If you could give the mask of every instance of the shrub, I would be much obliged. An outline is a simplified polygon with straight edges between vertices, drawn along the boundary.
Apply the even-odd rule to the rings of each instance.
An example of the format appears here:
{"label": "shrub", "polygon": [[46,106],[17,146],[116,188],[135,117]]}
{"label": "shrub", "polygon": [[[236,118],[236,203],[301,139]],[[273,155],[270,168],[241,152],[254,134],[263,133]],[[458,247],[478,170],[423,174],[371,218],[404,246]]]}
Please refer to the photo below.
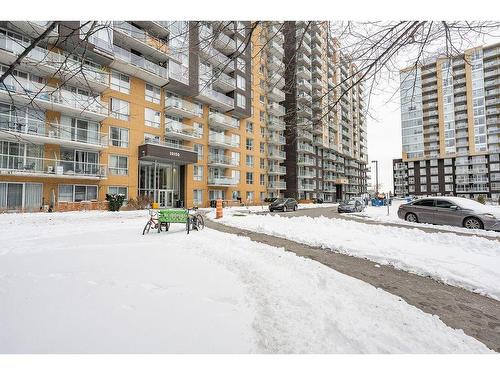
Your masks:
{"label": "shrub", "polygon": [[119,211],[123,203],[125,197],[123,195],[119,194],[106,194],[106,200],[109,202],[108,207],[109,211]]}
{"label": "shrub", "polygon": [[128,200],[127,208],[128,207],[130,207],[137,210],[140,210],[151,207],[151,205],[153,201],[149,196],[143,195],[139,195],[136,200],[132,198]]}
{"label": "shrub", "polygon": [[482,204],[485,204],[486,202],[486,197],[483,195],[479,195],[477,199],[478,202]]}

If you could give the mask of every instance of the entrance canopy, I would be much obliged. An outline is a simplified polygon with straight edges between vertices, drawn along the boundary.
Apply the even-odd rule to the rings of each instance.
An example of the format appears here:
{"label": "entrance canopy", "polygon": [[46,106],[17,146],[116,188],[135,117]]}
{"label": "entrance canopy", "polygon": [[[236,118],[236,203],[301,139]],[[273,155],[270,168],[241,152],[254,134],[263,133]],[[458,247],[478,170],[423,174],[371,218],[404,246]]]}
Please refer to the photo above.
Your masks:
{"label": "entrance canopy", "polygon": [[186,148],[178,148],[162,143],[146,143],[139,146],[139,159],[141,160],[174,163],[178,165],[183,165],[196,163],[198,157],[196,151]]}

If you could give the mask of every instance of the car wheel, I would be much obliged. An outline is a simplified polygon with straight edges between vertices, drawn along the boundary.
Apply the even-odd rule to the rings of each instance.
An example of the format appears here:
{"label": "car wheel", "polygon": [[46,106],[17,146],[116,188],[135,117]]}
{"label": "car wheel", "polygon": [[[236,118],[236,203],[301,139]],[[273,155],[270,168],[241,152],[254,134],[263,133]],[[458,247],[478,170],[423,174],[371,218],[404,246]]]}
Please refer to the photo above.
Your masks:
{"label": "car wheel", "polygon": [[474,217],[469,217],[465,219],[463,223],[463,226],[468,229],[483,229],[483,223],[478,219]]}
{"label": "car wheel", "polygon": [[283,212],[286,212],[287,210],[286,204],[284,207],[283,205]]}
{"label": "car wheel", "polygon": [[273,210],[273,209],[269,209],[269,210],[272,214]]}
{"label": "car wheel", "polygon": [[416,215],[412,213],[408,213],[407,215],[406,213],[405,220],[409,222],[418,223],[418,219]]}
{"label": "car wheel", "polygon": [[297,205],[295,205],[293,209],[293,211],[296,211],[297,209]]}

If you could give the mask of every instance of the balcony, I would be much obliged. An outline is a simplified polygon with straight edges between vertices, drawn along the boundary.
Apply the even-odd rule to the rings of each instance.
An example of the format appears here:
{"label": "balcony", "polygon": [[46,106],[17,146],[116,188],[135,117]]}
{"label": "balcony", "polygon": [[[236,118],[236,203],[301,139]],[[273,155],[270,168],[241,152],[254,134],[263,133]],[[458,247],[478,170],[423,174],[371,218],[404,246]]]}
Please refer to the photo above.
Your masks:
{"label": "balcony", "polygon": [[297,160],[297,164],[299,165],[308,166],[314,166],[315,164],[315,159],[310,157],[299,156]]}
{"label": "balcony", "polygon": [[0,175],[6,175],[32,177],[48,177],[55,178],[78,179],[96,180],[105,179],[107,175],[107,166],[102,164],[71,161],[66,161],[55,159],[51,159],[0,154]]}
{"label": "balcony", "polygon": [[[321,89],[323,87],[323,83],[321,79],[315,78],[314,77],[311,81],[311,84],[314,89]],[[346,96],[342,97],[343,98]]]}
{"label": "balcony", "polygon": [[[55,77],[61,79],[70,84],[74,84],[98,92],[102,92],[109,87],[109,73],[104,70],[102,66],[87,60],[82,60],[70,55],[56,53],[37,46],[28,53],[23,59],[20,64],[20,68],[26,72],[34,73],[39,76]],[[28,45],[3,34],[0,34],[0,61],[7,65],[12,64],[25,49]]]}
{"label": "balcony", "polygon": [[268,69],[282,74],[284,73],[284,64],[282,60],[272,55],[269,55],[267,61],[267,65]]}
{"label": "balcony", "polygon": [[225,130],[234,130],[239,128],[239,121],[236,119],[226,115],[218,113],[210,113],[209,116],[209,125],[214,128]]}
{"label": "balcony", "polygon": [[183,140],[190,141],[201,139],[202,136],[196,132],[194,130],[193,126],[184,124],[178,121],[170,119],[166,119],[165,132],[165,137],[172,139],[179,139]]}
{"label": "balcony", "polygon": [[216,167],[228,167],[230,168],[239,166],[239,163],[237,159],[235,159],[228,157],[224,155],[213,154],[209,154],[208,159],[208,165]]}
{"label": "balcony", "polygon": [[311,46],[311,51],[313,54],[317,54],[317,55],[321,56],[322,52],[321,46],[320,45],[316,43],[312,43]]}
{"label": "balcony", "polygon": [[8,76],[0,87],[0,100],[9,102],[13,99],[16,103],[28,104],[36,103],[37,106],[43,109],[67,114],[76,117],[81,117],[97,121],[101,121],[108,116],[108,104],[100,101],[99,97],[86,96],[78,94],[63,88],[59,89],[42,84],[19,78],[15,81],[12,76]]}
{"label": "balcony", "polygon": [[274,165],[270,165],[268,169],[268,174],[271,175],[285,175],[286,173],[286,167],[284,166]]}
{"label": "balcony", "polygon": [[165,114],[177,116],[184,118],[191,118],[199,116],[199,115],[194,104],[183,99],[171,96],[172,97],[166,97],[165,102]]}
{"label": "balcony", "polygon": [[312,75],[315,77],[322,77],[323,73],[322,69],[318,67],[314,67],[312,70]]}
{"label": "balcony", "polygon": [[273,74],[268,78],[271,87],[276,87],[280,89],[282,89],[285,85],[285,81],[284,77],[280,74]]}
{"label": "balcony", "polygon": [[113,62],[110,64],[111,68],[118,70],[132,76],[137,77],[149,83],[161,86],[166,85],[169,81],[169,74],[168,69],[159,65],[158,64],[143,57],[135,54],[113,44],[113,50],[115,58]]}
{"label": "balcony", "polygon": [[297,114],[298,116],[310,118],[312,115],[312,111],[309,107],[302,105],[298,105],[297,108]]}
{"label": "balcony", "polygon": [[300,80],[297,80],[297,88],[307,92],[309,92],[312,90],[312,86],[310,82],[304,79]]}
{"label": "balcony", "polygon": [[298,52],[305,53],[303,54],[310,55],[311,53],[311,49],[310,44],[305,38],[303,39],[301,44],[301,40],[299,38],[297,41]]}
{"label": "balcony", "polygon": [[268,44],[269,52],[277,57],[281,59],[282,58],[284,54],[284,50],[282,46],[276,41],[275,40],[271,40]]}
{"label": "balcony", "polygon": [[222,186],[224,187],[229,186],[233,186],[238,185],[238,181],[236,178],[228,177],[218,177],[210,176],[208,179],[208,185],[211,186]]}
{"label": "balcony", "polygon": [[226,54],[230,54],[235,52],[237,48],[236,43],[236,41],[225,34],[219,32],[214,39],[213,43],[215,47],[216,48]]}
{"label": "balcony", "polygon": [[283,151],[276,149],[270,148],[269,150],[268,157],[269,159],[278,160],[285,160],[286,158],[286,153]]}
{"label": "balcony", "polygon": [[300,168],[298,172],[297,177],[301,178],[305,178],[309,179],[317,177],[315,171],[311,170],[307,170],[302,168]]}
{"label": "balcony", "polygon": [[219,89],[220,90],[226,93],[232,91],[236,90],[236,83],[235,79],[226,74],[222,72],[216,72],[214,75],[214,80],[213,85]]}
{"label": "balcony", "polygon": [[268,92],[268,97],[272,100],[276,102],[281,102],[285,101],[285,93],[281,90],[275,87]]}
{"label": "balcony", "polygon": [[297,133],[297,138],[299,139],[303,139],[308,140],[312,142],[313,140],[313,134],[300,130]]}
{"label": "balcony", "polygon": [[285,130],[286,126],[285,122],[281,119],[277,117],[271,116],[270,115],[267,124],[269,130],[281,131]]}
{"label": "balcony", "polygon": [[307,68],[303,66],[298,66],[297,69],[296,73],[297,77],[303,79],[307,80],[311,79],[311,71]]}
{"label": "balcony", "polygon": [[311,59],[306,55],[302,53],[297,55],[297,63],[300,65],[304,65],[302,66],[309,67],[311,64]]}
{"label": "balcony", "polygon": [[273,102],[268,102],[267,109],[269,114],[272,115],[279,117],[285,115],[285,107],[277,103]]}
{"label": "balcony", "polygon": [[226,73],[230,73],[234,71],[234,62],[225,55],[209,45],[205,46],[200,46],[200,56],[211,64],[215,68]]}
{"label": "balcony", "polygon": [[269,181],[268,184],[268,189],[282,190],[286,190],[286,182],[284,181]]}
{"label": "balcony", "polygon": [[312,100],[311,94],[310,96],[307,92],[299,92],[297,96],[297,101],[301,103],[308,104],[310,104]]}
{"label": "balcony", "polygon": [[269,136],[268,140],[267,140],[269,144],[280,145],[285,145],[286,143],[286,139],[283,135],[273,134]]}
{"label": "balcony", "polygon": [[234,139],[230,136],[226,136],[222,134],[210,134],[209,137],[209,145],[218,147],[223,148],[237,148],[241,145],[238,141]]}
{"label": "balcony", "polygon": [[18,142],[20,137],[27,142],[37,144],[56,144],[76,148],[83,150],[100,150],[108,147],[108,138],[106,134],[100,132],[75,128],[57,123],[47,123],[41,120],[11,116],[8,114],[0,113],[0,140],[5,140],[13,142]]}
{"label": "balcony", "polygon": [[311,153],[314,153],[314,147],[309,144],[305,143],[299,143],[297,149],[299,151]]}
{"label": "balcony", "polygon": [[298,186],[298,190],[308,191],[312,191],[315,190],[315,184],[313,183],[309,183],[299,182]]}
{"label": "balcony", "polygon": [[[10,21],[14,26],[21,30],[24,34],[28,35],[33,38],[40,36],[49,26],[52,21]],[[57,25],[48,35],[48,40],[53,41],[58,37],[59,33],[59,28]]]}
{"label": "balcony", "polygon": [[234,109],[234,99],[224,94],[214,90],[208,87],[203,83],[200,82],[200,87],[199,85],[200,90],[196,98],[205,103],[207,103],[216,108],[222,111],[226,112]]}
{"label": "balcony", "polygon": [[168,43],[149,34],[145,31],[138,28],[127,22],[121,21],[113,21],[113,40],[129,47],[134,50],[138,51],[146,56],[150,56],[160,61],[163,61],[168,58],[171,59]]}

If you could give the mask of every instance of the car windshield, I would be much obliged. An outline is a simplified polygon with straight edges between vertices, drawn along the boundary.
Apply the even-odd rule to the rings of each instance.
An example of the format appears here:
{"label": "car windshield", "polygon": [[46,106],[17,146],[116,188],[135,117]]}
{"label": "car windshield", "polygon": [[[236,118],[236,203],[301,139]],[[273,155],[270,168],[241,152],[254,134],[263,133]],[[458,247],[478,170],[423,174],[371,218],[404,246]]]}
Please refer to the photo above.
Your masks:
{"label": "car windshield", "polygon": [[285,199],[281,198],[279,198],[275,200],[274,203],[279,204],[284,203],[285,201]]}
{"label": "car windshield", "polygon": [[356,204],[356,200],[352,200],[354,199],[347,201],[346,204],[351,205],[355,205]]}

